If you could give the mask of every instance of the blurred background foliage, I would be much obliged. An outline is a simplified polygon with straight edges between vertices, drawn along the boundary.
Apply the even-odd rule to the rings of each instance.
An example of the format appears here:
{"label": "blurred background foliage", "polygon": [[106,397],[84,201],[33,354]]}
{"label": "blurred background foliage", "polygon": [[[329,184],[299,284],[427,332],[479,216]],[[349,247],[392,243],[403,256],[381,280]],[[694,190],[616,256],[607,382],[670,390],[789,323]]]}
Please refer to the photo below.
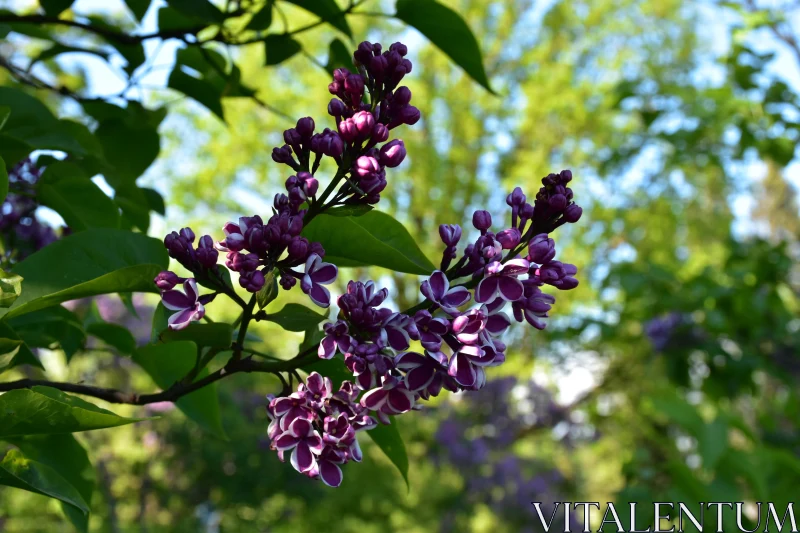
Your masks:
{"label": "blurred background foliage", "polygon": [[[335,491],[297,475],[268,451],[264,395],[281,387],[263,376],[238,375],[218,387],[228,443],[214,438],[167,406],[155,406],[162,418],[120,428],[77,435],[98,467],[91,532],[240,531],[538,531],[531,501],[637,501],[646,510],[650,501],[789,501],[800,482],[800,314],[798,168],[795,155],[800,127],[800,53],[792,24],[799,21],[796,2],[684,2],[676,0],[447,0],[476,34],[496,97],[478,85],[414,30],[381,16],[348,16],[354,41],[406,42],[415,66],[406,81],[424,118],[403,134],[410,158],[392,175],[381,206],[403,222],[431,259],[440,254],[439,223],[465,223],[478,205],[500,214],[507,191],[519,184],[530,196],[546,173],[572,168],[577,200],[585,209],[581,222],[561,231],[558,258],[579,265],[580,287],[560,295],[547,331],[519,331],[508,350],[508,362],[479,394],[442,397],[423,412],[398,419],[410,458],[409,489],[377,449],[365,442],[365,463],[347,467],[343,486]],[[264,213],[287,175],[269,156],[293,118],[312,115],[320,126],[327,116],[325,57],[335,30],[324,25],[298,36],[304,51],[276,67],[265,68],[262,46],[233,49],[243,84],[254,89],[261,103],[245,98],[223,100],[225,122],[195,102],[166,91],[141,91],[147,105],[168,103],[170,112],[160,127],[162,150],[143,180],[166,197],[166,217],[153,221],[151,235],[189,224],[199,233],[218,233],[222,223],[243,214]],[[61,352],[41,350],[48,376],[126,388],[153,386],[129,360],[99,349],[83,352],[66,368]],[[0,489],[0,530],[12,532],[71,531],[54,501],[13,489]],[[60,85],[102,92],[102,71],[73,60],[49,59],[46,66]],[[418,300],[416,277],[354,268],[340,277],[340,283],[368,275],[391,287],[395,306],[402,309]],[[300,339],[259,324],[255,330],[268,353],[293,355]],[[136,325],[115,298],[95,301],[105,320]],[[302,25],[315,18],[289,5],[272,22]],[[8,40],[0,45],[3,54],[31,53],[34,40]],[[65,115],[73,111],[45,90],[32,93]],[[145,339],[152,301],[136,300]],[[393,2],[370,1],[368,11],[392,13]],[[144,414],[145,408],[128,408],[121,415]],[[117,5],[102,10],[124,17]]]}

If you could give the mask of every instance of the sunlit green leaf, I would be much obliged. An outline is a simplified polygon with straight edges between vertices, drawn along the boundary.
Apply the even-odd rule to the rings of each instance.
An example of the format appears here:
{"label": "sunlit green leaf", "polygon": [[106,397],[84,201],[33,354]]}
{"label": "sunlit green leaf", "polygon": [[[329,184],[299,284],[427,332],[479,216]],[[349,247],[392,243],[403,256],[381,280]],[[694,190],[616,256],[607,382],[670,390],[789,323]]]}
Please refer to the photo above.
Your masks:
{"label": "sunlit green leaf", "polygon": [[315,217],[303,231],[303,235],[313,242],[320,242],[326,251],[325,260],[341,266],[362,266],[373,265],[413,274],[430,274],[435,268],[421,250],[404,226],[388,214],[373,210],[358,217],[342,217],[323,214]]}
{"label": "sunlit green leaf", "polygon": [[31,389],[20,389],[9,391],[0,396],[0,437],[60,434],[71,433],[120,426],[143,420],[122,417],[94,405],[75,396],[71,396],[51,387],[36,386]]}
{"label": "sunlit green leaf", "polygon": [[267,315],[267,320],[276,323],[288,331],[303,332],[316,325],[326,319],[326,315],[320,314],[302,305],[294,303],[288,303],[281,310],[275,313],[271,313]]}
{"label": "sunlit green leaf", "polygon": [[390,460],[395,466],[402,476],[409,489],[408,472],[408,468],[409,464],[406,449],[402,438],[398,430],[395,422],[388,425],[380,424],[376,427],[366,432]]}
{"label": "sunlit green leaf", "polygon": [[89,508],[87,503],[80,494],[77,489],[73,486],[52,468],[42,463],[29,459],[19,450],[10,450],[0,463],[0,484],[10,486],[51,497],[73,506],[84,514],[89,514]]}
{"label": "sunlit green leaf", "polygon": [[448,7],[433,0],[397,0],[396,9],[396,17],[419,31],[447,55],[471,77],[490,92],[494,92],[491,87],[483,65],[481,51],[475,36],[459,14]]}
{"label": "sunlit green leaf", "polygon": [[297,54],[302,48],[301,44],[289,35],[285,34],[273,34],[268,36],[264,39],[265,51],[265,63],[267,66],[279,64]]}

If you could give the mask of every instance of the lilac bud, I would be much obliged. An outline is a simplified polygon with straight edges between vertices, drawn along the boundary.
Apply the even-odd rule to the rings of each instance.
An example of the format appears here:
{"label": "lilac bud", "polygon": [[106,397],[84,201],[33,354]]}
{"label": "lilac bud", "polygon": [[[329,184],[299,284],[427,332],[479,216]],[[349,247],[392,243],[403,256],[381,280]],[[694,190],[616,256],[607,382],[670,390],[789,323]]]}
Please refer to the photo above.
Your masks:
{"label": "lilac bud", "polygon": [[276,163],[289,164],[293,161],[292,150],[287,144],[282,147],[278,148],[279,147],[273,148],[272,154],[272,158]]}
{"label": "lilac bud", "polygon": [[523,221],[530,220],[533,216],[534,210],[534,206],[529,203],[525,203],[520,210],[520,216]]}
{"label": "lilac bud", "polygon": [[373,56],[373,45],[368,41],[364,41],[359,44],[357,49],[354,53],[353,56],[357,64],[360,64],[366,66],[370,66],[370,61]]}
{"label": "lilac bud", "polygon": [[339,68],[334,70],[333,75],[334,81],[344,83],[345,79],[350,75],[350,71],[346,68]]}
{"label": "lilac bud", "polygon": [[396,167],[402,163],[406,156],[406,150],[403,141],[399,139],[394,139],[383,146],[380,150],[380,160],[383,165],[392,168]]}
{"label": "lilac bud", "polygon": [[375,78],[379,79],[383,77],[388,68],[388,62],[386,58],[379,55],[380,56],[375,56],[370,59],[368,67],[372,74]]}
{"label": "lilac bud", "polygon": [[239,282],[242,287],[248,291],[254,293],[259,291],[265,285],[265,277],[261,271],[255,271],[242,274],[240,273]]}
{"label": "lilac bud", "polygon": [[582,208],[575,203],[568,205],[564,212],[564,219],[569,223],[574,223],[578,221],[581,217],[582,213]]}
{"label": "lilac bud", "polygon": [[507,205],[512,206],[516,206],[518,207],[522,205],[526,202],[526,197],[525,195],[520,187],[517,187],[507,196],[506,201]]}
{"label": "lilac bud", "polygon": [[355,102],[360,101],[364,90],[364,78],[359,74],[350,74],[345,78],[344,83],[345,91],[351,95],[351,99]]}
{"label": "lilac bud", "polygon": [[198,302],[205,306],[212,302],[216,297],[218,293],[208,293],[210,294],[203,295],[198,297]]}
{"label": "lilac bud", "polygon": [[372,114],[367,111],[358,111],[352,118],[358,133],[358,138],[363,140],[369,136],[375,124],[375,120]]}
{"label": "lilac bud", "polygon": [[309,246],[309,242],[305,237],[297,236],[290,243],[287,250],[290,259],[295,260],[304,261],[308,256]]}
{"label": "lilac bud", "polygon": [[344,142],[341,136],[335,132],[330,132],[330,135],[325,136],[321,144],[323,153],[328,156],[336,158],[341,156],[344,151]]}
{"label": "lilac bud", "polygon": [[291,191],[301,185],[302,182],[301,179],[296,176],[293,175],[288,178],[285,183],[285,187],[287,191]]}
{"label": "lilac bud", "polygon": [[567,204],[567,200],[565,195],[561,194],[555,194],[549,198],[549,205],[552,211],[559,212],[563,211]]}
{"label": "lilac bud", "polygon": [[308,173],[304,172],[297,175],[299,176],[302,174],[308,175],[303,178],[303,183],[302,187],[307,197],[312,197],[316,194],[318,190],[319,184],[318,180]]}
{"label": "lilac bud", "polygon": [[251,272],[257,269],[259,265],[259,258],[257,254],[253,253],[247,253],[247,254],[235,252],[229,252],[226,262],[226,266],[232,270],[239,272]]}
{"label": "lilac bud", "polygon": [[371,134],[370,133],[371,142],[376,143],[385,142],[388,138],[389,134],[389,130],[384,124],[380,123],[376,123],[373,128]]}
{"label": "lilac bud", "polygon": [[285,290],[289,290],[296,284],[297,280],[290,275],[282,275],[280,282],[281,287]]}
{"label": "lilac bud", "polygon": [[339,122],[338,129],[339,129],[339,133],[344,141],[348,143],[354,142],[358,136],[358,129],[352,118],[348,118]]}
{"label": "lilac bud", "polygon": [[446,246],[451,247],[456,246],[460,239],[462,234],[462,228],[456,224],[451,225],[445,224],[439,225],[439,234],[441,239]]}
{"label": "lilac bud", "polygon": [[284,131],[284,141],[289,145],[294,146],[299,145],[302,139],[298,131],[294,128],[291,128]]}
{"label": "lilac bud", "polygon": [[375,157],[364,155],[357,159],[355,167],[355,174],[362,178],[366,178],[378,173],[381,171],[381,165]]}
{"label": "lilac bud", "polygon": [[309,249],[309,253],[318,255],[320,258],[324,258],[325,254],[324,248],[321,243],[317,242],[311,242]]}
{"label": "lilac bud", "polygon": [[478,210],[473,213],[472,220],[474,227],[482,232],[484,232],[490,228],[492,223],[492,219],[490,213],[484,210]]}
{"label": "lilac bud", "polygon": [[401,86],[395,90],[393,95],[392,104],[402,108],[406,106],[411,102],[412,94],[409,88],[405,86]]}
{"label": "lilac bud", "polygon": [[185,281],[183,277],[182,279],[173,272],[169,271],[162,271],[155,277],[154,282],[159,289],[163,291],[169,290],[173,289],[176,285]]}
{"label": "lilac bud", "polygon": [[191,228],[186,227],[188,228],[182,228],[180,231],[180,235],[190,243],[194,242],[195,238],[195,235],[191,229]]}
{"label": "lilac bud", "polygon": [[548,235],[543,233],[533,237],[528,246],[529,252],[528,260],[533,263],[544,264],[549,262],[554,258],[556,253],[554,240],[548,237]]}
{"label": "lilac bud", "polygon": [[345,112],[346,108],[345,103],[338,99],[339,98],[334,98],[329,102],[328,107],[328,114],[334,117],[339,117]]}
{"label": "lilac bud", "polygon": [[568,170],[562,170],[560,173],[561,182],[564,184],[569,183],[572,179],[572,174],[571,170],[566,169]]}
{"label": "lilac bud", "polygon": [[288,229],[288,233],[293,236],[299,235],[302,231],[303,227],[303,216],[292,216],[289,222]]}
{"label": "lilac bud", "polygon": [[521,239],[521,234],[517,228],[511,228],[502,231],[498,233],[496,237],[497,241],[501,244],[502,248],[509,250],[515,248],[519,243]]}
{"label": "lilac bud", "polygon": [[420,118],[420,111],[415,107],[410,105],[403,108],[399,113],[398,118],[402,124],[412,125],[416,123]]}
{"label": "lilac bud", "polygon": [[198,262],[206,268],[210,268],[217,264],[219,253],[214,247],[214,243],[212,237],[209,235],[205,235],[200,238],[196,255]]}
{"label": "lilac bud", "polygon": [[315,124],[313,118],[309,117],[305,117],[298,120],[295,128],[298,133],[303,140],[308,140],[314,132]]}
{"label": "lilac bud", "polygon": [[389,50],[391,51],[395,51],[396,52],[402,56],[406,56],[408,51],[407,52],[407,47],[403,44],[399,42],[396,42],[391,45],[390,46]]}

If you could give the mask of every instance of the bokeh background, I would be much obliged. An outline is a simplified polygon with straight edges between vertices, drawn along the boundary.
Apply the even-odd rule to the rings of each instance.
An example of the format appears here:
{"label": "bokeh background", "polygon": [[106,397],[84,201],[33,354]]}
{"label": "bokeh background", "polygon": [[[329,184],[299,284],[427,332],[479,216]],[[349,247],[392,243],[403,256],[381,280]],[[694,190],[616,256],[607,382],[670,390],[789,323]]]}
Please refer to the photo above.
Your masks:
{"label": "bokeh background", "polygon": [[[504,196],[518,184],[531,196],[547,173],[571,168],[577,203],[585,208],[581,222],[559,230],[559,258],[579,266],[580,287],[560,294],[546,331],[515,330],[505,366],[491,371],[484,391],[440,397],[423,411],[397,419],[409,453],[409,487],[379,450],[365,441],[365,462],[346,466],[344,485],[334,491],[298,475],[267,449],[265,394],[279,390],[279,383],[261,375],[238,375],[219,386],[228,442],[213,438],[168,406],[114,409],[121,414],[159,414],[161,418],[116,429],[78,434],[97,466],[99,483],[90,529],[95,532],[189,532],[424,531],[494,533],[539,531],[532,501],[641,502],[643,521],[650,501],[770,501],[785,505],[800,486],[800,280],[797,264],[800,233],[800,168],[795,157],[800,127],[800,58],[798,2],[638,0],[446,0],[464,17],[477,37],[497,97],[475,83],[416,31],[384,17],[349,17],[356,41],[406,42],[415,70],[405,79],[424,118],[402,134],[410,157],[391,174],[381,207],[401,220],[431,259],[440,255],[439,223],[467,223],[473,209],[484,206],[498,216],[505,211]],[[323,25],[298,37],[307,51],[274,68],[265,68],[262,48],[246,47],[233,51],[245,82],[278,114],[247,99],[224,100],[227,125],[195,103],[163,88],[178,45],[148,42],[148,69],[135,96],[148,104],[169,102],[170,112],[159,129],[164,140],[159,158],[141,181],[165,195],[167,216],[152,220],[150,235],[191,224],[197,233],[219,234],[221,224],[242,214],[265,213],[287,175],[269,156],[294,116],[326,119],[328,73],[315,62],[326,55],[334,30]],[[63,352],[39,350],[49,377],[146,390],[154,385],[131,361],[100,349],[81,353],[67,368]],[[3,487],[0,491],[0,530],[11,532],[71,532],[54,500]],[[104,62],[73,54],[47,63],[48,74],[91,96],[115,95],[125,85]],[[348,279],[371,277],[392,288],[393,305],[402,310],[418,300],[418,279],[377,269],[352,269],[341,274],[337,294]],[[136,299],[137,320],[116,297],[95,301],[103,318],[138,328],[146,343],[153,300]],[[266,352],[289,357],[302,339],[258,323],[254,328]],[[77,0],[72,11],[127,17],[121,1]],[[32,54],[38,40],[13,34],[0,43],[1,55]],[[62,117],[75,115],[69,102],[41,95]],[[314,20],[306,11],[286,9],[292,25]],[[393,2],[370,0],[369,10],[391,13]],[[37,214],[45,224],[60,225],[56,214],[42,208]],[[23,11],[35,3],[5,0],[0,7]],[[218,303],[212,313],[222,318],[235,312]],[[141,27],[155,27],[155,10],[152,6]]]}

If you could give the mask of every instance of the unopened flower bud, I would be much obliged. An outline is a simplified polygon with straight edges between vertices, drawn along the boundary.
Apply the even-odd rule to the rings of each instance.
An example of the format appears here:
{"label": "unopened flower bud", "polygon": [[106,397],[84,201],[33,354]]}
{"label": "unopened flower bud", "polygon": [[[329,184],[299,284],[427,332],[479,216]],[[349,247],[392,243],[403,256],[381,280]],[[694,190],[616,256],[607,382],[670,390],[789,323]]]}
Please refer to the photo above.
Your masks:
{"label": "unopened flower bud", "polygon": [[357,139],[359,134],[358,129],[352,118],[341,120],[338,125],[339,133],[343,140],[348,143],[352,143]]}
{"label": "unopened flower bud", "polygon": [[406,106],[411,102],[412,94],[409,88],[405,86],[401,86],[395,90],[393,95],[392,104],[396,106],[401,108]]}
{"label": "unopened flower bud", "polygon": [[492,223],[492,219],[490,213],[484,210],[478,210],[473,213],[472,220],[474,227],[482,232],[484,232],[490,228]]}
{"label": "unopened flower bud", "polygon": [[442,241],[446,246],[451,247],[456,246],[460,239],[462,234],[462,228],[456,224],[443,224],[439,226],[439,234]]}
{"label": "unopened flower bud", "polygon": [[375,124],[375,120],[371,112],[365,111],[360,111],[355,113],[352,119],[357,131],[357,135],[359,139],[366,139],[370,134]]}
{"label": "unopened flower bud", "polygon": [[298,120],[295,128],[298,133],[303,140],[308,140],[314,132],[315,124],[313,118],[309,117],[305,117]]}
{"label": "unopened flower bud", "polygon": [[243,288],[252,293],[258,292],[265,284],[265,277],[261,271],[247,272],[249,273],[240,274],[239,281],[240,284]]}
{"label": "unopened flower bud", "polygon": [[398,53],[402,56],[406,56],[408,51],[406,45],[403,45],[405,44],[398,42],[396,42],[391,45],[390,46],[389,50],[394,51]]}
{"label": "unopened flower bud", "polygon": [[554,240],[548,237],[548,235],[543,233],[533,237],[528,246],[529,252],[528,260],[533,263],[544,264],[549,262],[554,258],[556,253]]}
{"label": "unopened flower bud", "polygon": [[328,114],[334,117],[338,117],[342,115],[345,111],[346,107],[344,103],[340,100],[338,98],[334,98],[329,102],[328,107]]}
{"label": "unopened flower bud", "polygon": [[496,237],[497,241],[501,244],[502,248],[508,250],[512,249],[518,245],[521,239],[521,234],[517,228],[511,228],[502,231],[498,233]]}
{"label": "unopened flower bud", "polygon": [[219,253],[214,247],[214,243],[212,237],[209,235],[205,235],[200,238],[198,248],[196,253],[196,257],[199,263],[206,268],[210,268],[217,264]]}
{"label": "unopened flower bud", "polygon": [[170,290],[174,288],[177,284],[181,283],[185,280],[173,272],[169,271],[162,271],[155,277],[154,282],[159,289],[163,291]]}
{"label": "unopened flower bud", "polygon": [[522,206],[526,201],[526,197],[521,188],[517,187],[507,196],[506,201],[507,205],[512,206]]}
{"label": "unopened flower bud", "polygon": [[403,141],[399,139],[394,139],[383,146],[380,150],[380,162],[385,166],[392,168],[396,167],[402,163],[406,156],[406,150]]}
{"label": "unopened flower bud", "polygon": [[384,124],[380,123],[376,123],[373,128],[371,134],[370,133],[371,142],[376,143],[385,142],[388,138],[389,134],[389,130]]}
{"label": "unopened flower bud", "polygon": [[582,208],[575,203],[568,205],[564,212],[564,219],[569,223],[574,223],[578,221],[581,217],[582,213]]}
{"label": "unopened flower bud", "polygon": [[191,229],[191,228],[186,227],[188,228],[182,228],[180,231],[180,235],[191,243],[195,241],[195,235]]}
{"label": "unopened flower bud", "polygon": [[290,259],[297,260],[305,260],[308,256],[309,246],[309,242],[305,237],[297,236],[290,243],[287,250]]}

